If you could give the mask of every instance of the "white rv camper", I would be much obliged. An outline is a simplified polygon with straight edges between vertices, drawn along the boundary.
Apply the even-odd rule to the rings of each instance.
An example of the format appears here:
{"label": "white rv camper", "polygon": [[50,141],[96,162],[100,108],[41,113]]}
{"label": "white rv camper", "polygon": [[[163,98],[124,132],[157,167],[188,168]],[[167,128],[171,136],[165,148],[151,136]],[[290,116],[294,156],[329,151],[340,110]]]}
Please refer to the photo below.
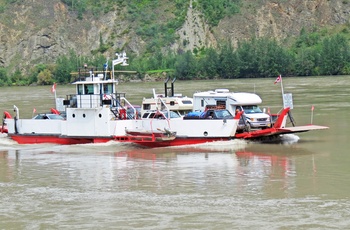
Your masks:
{"label": "white rv camper", "polygon": [[262,112],[258,105],[262,103],[261,98],[257,94],[251,93],[231,92],[227,89],[217,89],[214,91],[198,92],[193,95],[193,111],[204,111],[211,108],[224,109],[230,110],[231,114],[234,114],[238,111],[244,111],[244,115],[246,124],[251,128],[265,128],[271,126],[270,117],[268,114]]}

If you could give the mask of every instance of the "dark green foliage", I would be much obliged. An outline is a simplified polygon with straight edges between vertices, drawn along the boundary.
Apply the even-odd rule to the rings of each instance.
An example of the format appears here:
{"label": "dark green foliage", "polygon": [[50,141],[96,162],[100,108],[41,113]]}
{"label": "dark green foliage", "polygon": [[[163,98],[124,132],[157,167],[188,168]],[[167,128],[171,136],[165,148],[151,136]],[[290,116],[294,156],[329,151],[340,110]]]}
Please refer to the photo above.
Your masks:
{"label": "dark green foliage", "polygon": [[201,8],[207,22],[212,26],[217,26],[221,19],[222,19],[227,16],[230,16],[234,14],[239,12],[239,6],[240,0],[198,0],[198,4],[200,8]]}
{"label": "dark green foliage", "polygon": [[38,74],[43,71],[47,68],[48,68],[47,65],[43,64],[39,64],[37,65],[32,68],[31,69],[29,75],[29,80],[28,78],[29,84],[36,83],[37,83],[38,79]]}
{"label": "dark green foliage", "polygon": [[320,73],[317,67],[318,59],[319,55],[313,50],[309,48],[301,47],[301,48],[297,54],[296,60],[295,63],[294,75],[300,76],[304,76],[319,75]]}
{"label": "dark green foliage", "polygon": [[320,34],[316,32],[308,33],[306,32],[305,28],[302,28],[300,35],[297,39],[295,43],[295,47],[300,48],[303,46],[307,47],[311,47],[316,45],[319,44],[321,36]]}
{"label": "dark green foliage", "polygon": [[127,2],[127,19],[134,24],[136,33],[145,41],[148,43],[145,51],[146,55],[149,53],[154,53],[162,47],[169,47],[175,41],[176,37],[175,31],[183,25],[187,11],[188,5],[188,0],[179,0],[165,4],[159,0],[142,0],[138,1],[135,0]]}
{"label": "dark green foliage", "polygon": [[[71,73],[73,72],[77,72],[79,68],[82,68],[86,63],[89,69],[91,68],[95,69],[97,68],[101,69],[103,68],[103,64],[107,62],[106,58],[104,56],[100,55],[96,55],[89,58],[83,56],[79,56],[72,50],[71,49],[68,55],[61,55],[56,61],[56,67],[54,71],[53,72],[53,80],[54,82],[63,83],[68,83],[73,81]],[[108,66],[111,66],[110,62]]]}
{"label": "dark green foliage", "polygon": [[323,65],[321,65],[321,73],[328,75],[335,75],[344,74],[344,68],[348,67],[348,64],[350,60],[350,55],[349,44],[345,37],[339,34],[324,39],[322,47],[320,54]]}
{"label": "dark green foliage", "polygon": [[60,0],[64,3],[68,6],[69,6],[71,10],[77,12],[78,18],[81,19],[83,18],[83,15],[86,11],[89,5],[91,5],[91,3],[87,0]]}
{"label": "dark green foliage", "polygon": [[67,56],[61,56],[57,59],[56,64],[57,66],[55,74],[55,78],[56,82],[64,83],[68,83],[70,80],[70,73],[75,69],[74,67]]}
{"label": "dark green foliage", "polygon": [[303,29],[300,36],[292,49],[295,54],[296,52],[296,59],[295,61],[293,75],[303,76],[316,75],[342,75],[349,74],[350,61],[349,38],[347,34],[347,30],[343,28],[342,33],[338,33],[334,35],[328,35],[324,29],[319,32],[306,33]]}
{"label": "dark green foliage", "polygon": [[12,86],[13,85],[21,86],[28,85],[29,81],[27,80],[29,79],[23,76],[21,71],[18,69],[16,69],[16,70],[12,76],[11,79]]}
{"label": "dark green foliage", "polygon": [[9,85],[9,80],[6,69],[2,67],[0,67],[0,86],[5,86]]}
{"label": "dark green foliage", "polygon": [[199,59],[199,74],[204,77],[208,79],[213,79],[218,77],[220,64],[219,56],[218,52],[214,49],[212,48],[208,48],[210,49],[207,49],[205,54],[203,57]]}
{"label": "dark green foliage", "polygon": [[[308,46],[303,43],[299,43],[300,48],[293,47],[290,49],[283,48],[277,41],[265,38],[253,39],[249,41],[241,42],[235,50],[229,41],[216,49],[212,48],[204,49],[196,49],[195,55],[189,51],[176,54],[170,51],[163,51],[159,48],[152,54],[140,56],[127,52],[130,66],[126,67],[116,66],[115,70],[135,70],[143,75],[147,72],[174,72],[174,77],[184,80],[195,79],[203,79],[225,78],[229,79],[240,78],[275,77],[280,74],[284,76],[336,75],[345,74],[350,74],[350,57],[349,42],[344,35],[340,34],[332,36],[326,37],[313,46]],[[67,55],[61,55],[57,60],[55,65],[48,65],[40,64],[32,68],[28,77],[23,76],[18,69],[9,79],[4,68],[0,68],[0,86],[9,85],[24,85],[33,83],[44,84],[50,84],[53,82],[64,83],[68,83],[73,81],[71,73],[76,71],[86,63],[89,68],[102,68],[104,63],[106,63],[106,58],[102,55],[95,55],[91,57],[78,56],[72,49]],[[111,68],[111,61],[109,61],[109,68]]]}
{"label": "dark green foliage", "polygon": [[221,50],[219,56],[220,60],[220,64],[218,68],[218,74],[223,78],[229,78],[227,79],[233,78],[238,76],[240,71],[240,64],[237,52],[235,52],[230,42],[224,44],[221,48]]}
{"label": "dark green foliage", "polygon": [[175,77],[176,77],[181,80],[186,80],[195,78],[198,72],[197,66],[197,62],[191,52],[188,51],[184,53],[177,56],[175,64]]}

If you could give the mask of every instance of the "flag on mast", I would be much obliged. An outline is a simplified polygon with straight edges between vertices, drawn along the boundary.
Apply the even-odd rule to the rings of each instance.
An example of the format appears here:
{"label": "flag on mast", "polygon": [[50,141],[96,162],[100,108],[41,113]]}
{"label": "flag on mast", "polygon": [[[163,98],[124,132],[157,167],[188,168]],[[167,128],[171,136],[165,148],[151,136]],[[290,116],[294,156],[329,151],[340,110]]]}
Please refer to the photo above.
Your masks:
{"label": "flag on mast", "polygon": [[274,83],[275,84],[279,82],[281,82],[282,78],[280,74],[276,79]]}
{"label": "flag on mast", "polygon": [[311,108],[311,125],[313,122],[313,115],[314,109],[314,105],[312,105]]}
{"label": "flag on mast", "polygon": [[54,83],[51,88],[51,93],[55,93],[56,91],[56,83]]}

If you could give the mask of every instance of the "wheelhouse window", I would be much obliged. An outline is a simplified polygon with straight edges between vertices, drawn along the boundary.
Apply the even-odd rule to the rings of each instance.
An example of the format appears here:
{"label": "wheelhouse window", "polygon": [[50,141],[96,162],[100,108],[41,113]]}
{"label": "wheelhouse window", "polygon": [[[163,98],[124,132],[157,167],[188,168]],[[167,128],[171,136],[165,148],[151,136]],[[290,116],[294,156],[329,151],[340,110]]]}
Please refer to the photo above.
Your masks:
{"label": "wheelhouse window", "polygon": [[77,94],[79,95],[83,94],[83,85],[79,85],[81,84],[77,85]]}
{"label": "wheelhouse window", "polygon": [[84,94],[94,94],[93,84],[85,84],[84,87]]}
{"label": "wheelhouse window", "polygon": [[104,94],[112,94],[113,92],[113,84],[111,83],[109,84],[104,84],[103,86],[103,90]]}

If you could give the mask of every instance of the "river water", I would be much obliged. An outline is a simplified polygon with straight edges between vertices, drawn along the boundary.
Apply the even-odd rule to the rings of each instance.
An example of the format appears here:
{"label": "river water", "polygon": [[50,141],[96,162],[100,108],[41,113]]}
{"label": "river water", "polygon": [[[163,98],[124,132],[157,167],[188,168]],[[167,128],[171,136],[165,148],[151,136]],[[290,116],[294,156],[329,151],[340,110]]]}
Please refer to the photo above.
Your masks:
{"label": "river water", "polygon": [[[298,126],[312,123],[331,127],[330,129],[286,136],[282,143],[264,144],[236,140],[199,145],[171,148],[145,149],[131,144],[111,143],[66,146],[52,145],[18,145],[2,135],[0,139],[0,229],[226,229],[350,229],[350,155],[349,114],[350,76],[343,77],[283,78],[284,91],[293,94],[294,106],[292,113]],[[190,96],[193,92],[219,88],[228,88],[233,91],[257,92],[263,99],[263,107],[276,114],[282,107],[280,84],[273,85],[274,79],[246,79],[240,80],[197,81],[175,81],[175,92]],[[34,108],[39,112],[48,111],[53,105],[53,96],[50,92],[50,86],[0,88],[0,111],[6,110],[12,112],[14,104],[20,109],[20,117],[31,117]],[[120,91],[126,93],[132,103],[140,104],[142,97],[151,97],[154,86],[159,94],[164,90],[163,82],[155,83],[120,83]],[[73,87],[57,85],[57,96],[63,96],[72,92]],[[312,104],[315,109],[311,111]]]}

